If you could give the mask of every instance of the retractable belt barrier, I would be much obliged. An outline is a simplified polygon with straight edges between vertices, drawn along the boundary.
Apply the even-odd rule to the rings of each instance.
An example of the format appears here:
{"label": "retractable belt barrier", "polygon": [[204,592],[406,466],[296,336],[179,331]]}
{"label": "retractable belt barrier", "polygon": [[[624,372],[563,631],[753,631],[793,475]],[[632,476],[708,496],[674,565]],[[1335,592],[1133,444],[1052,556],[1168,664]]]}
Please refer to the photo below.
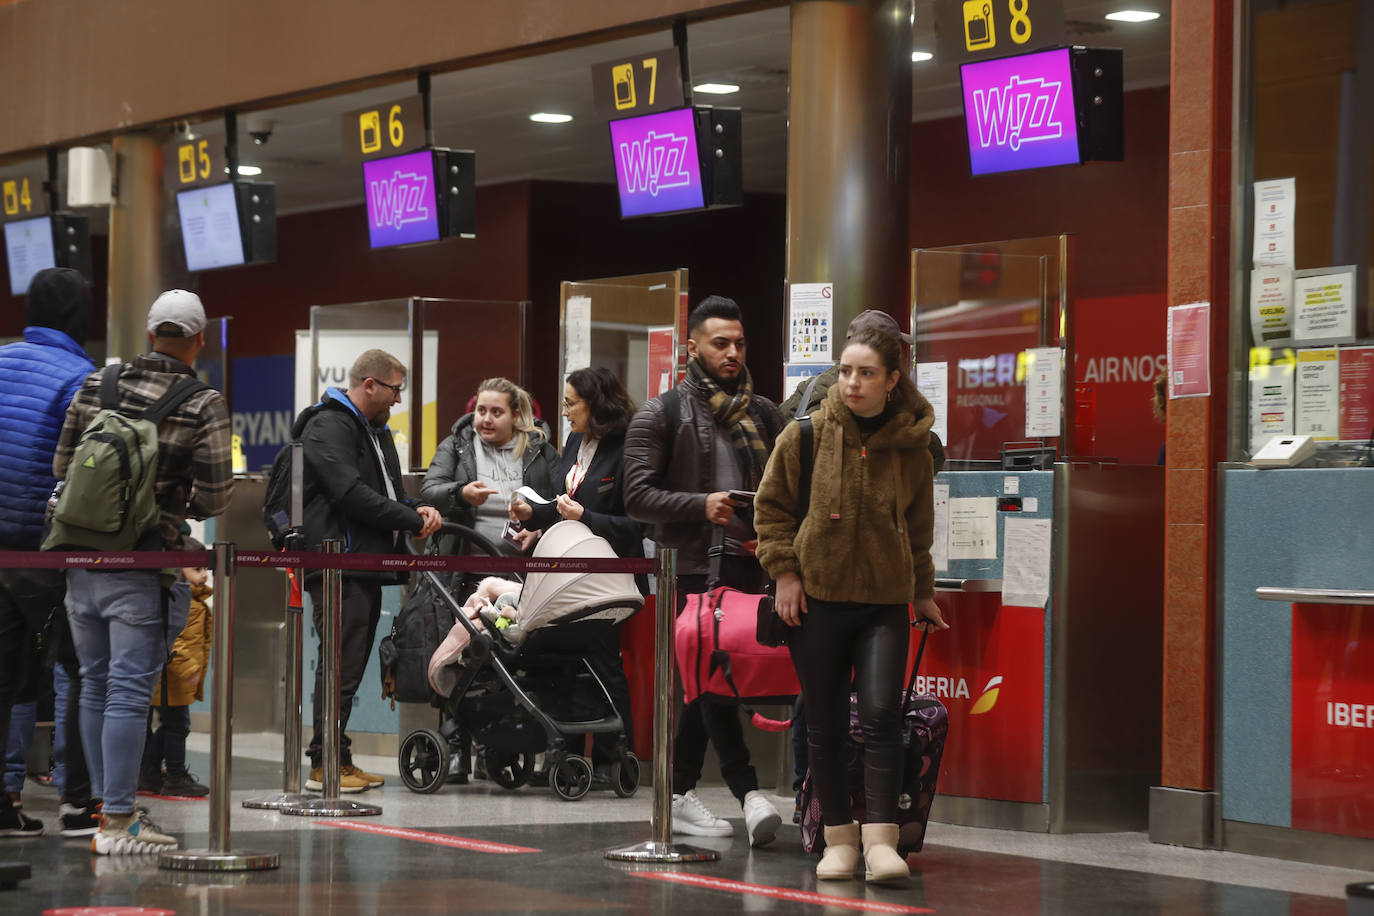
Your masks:
{"label": "retractable belt barrier", "polygon": [[[614,573],[653,574],[658,567],[652,559],[573,558],[545,559],[513,557],[447,556],[418,556],[391,554],[334,554],[322,552],[237,551],[238,568],[296,568],[321,570],[414,572],[441,571],[500,573]],[[138,551],[105,553],[84,551],[0,551],[0,568],[155,569],[213,565],[213,551]]]}

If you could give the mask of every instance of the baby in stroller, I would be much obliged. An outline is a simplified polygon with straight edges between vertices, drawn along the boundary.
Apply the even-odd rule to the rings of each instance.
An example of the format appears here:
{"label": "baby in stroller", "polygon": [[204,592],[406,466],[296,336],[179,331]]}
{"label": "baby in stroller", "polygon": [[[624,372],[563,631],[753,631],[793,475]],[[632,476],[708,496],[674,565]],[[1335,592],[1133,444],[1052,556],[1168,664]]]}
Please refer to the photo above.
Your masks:
{"label": "baby in stroller", "polygon": [[[644,601],[630,573],[546,572],[529,573],[524,584],[497,578],[486,579],[463,608],[432,573],[426,573],[440,598],[453,610],[458,620],[429,663],[430,684],[441,697],[442,722],[438,730],[419,729],[404,738],[397,758],[403,782],[415,792],[433,792],[445,783],[450,755],[464,746],[463,734],[482,747],[486,772],[498,785],[514,789],[530,779],[535,754],[543,752],[551,789],[567,801],[583,797],[592,785],[592,765],[570,741],[589,733],[617,734],[618,759],[612,768],[612,789],[623,798],[633,794],[639,783],[639,762],[629,749],[623,725],[603,684],[582,655],[605,631],[641,610]],[[550,527],[536,545],[534,558],[616,558],[609,544],[578,521],[565,520]]]}

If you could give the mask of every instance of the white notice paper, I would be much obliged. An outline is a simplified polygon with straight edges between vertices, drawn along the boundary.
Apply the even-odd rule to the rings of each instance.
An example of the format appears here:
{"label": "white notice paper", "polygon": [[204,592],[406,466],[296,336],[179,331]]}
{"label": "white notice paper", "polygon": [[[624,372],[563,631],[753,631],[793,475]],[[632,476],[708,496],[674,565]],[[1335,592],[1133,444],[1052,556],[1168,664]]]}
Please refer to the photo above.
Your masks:
{"label": "white notice paper", "polygon": [[1049,596],[1051,545],[1051,520],[1010,516],[1005,519],[1004,533],[1002,605],[1006,606],[1027,607],[1044,607]]}
{"label": "white notice paper", "polygon": [[1294,325],[1293,336],[1295,340],[1322,340],[1330,342],[1352,342],[1355,337],[1356,267],[1348,266],[1295,272],[1293,282]]}
{"label": "white notice paper", "polygon": [[565,317],[565,350],[564,354],[565,362],[564,371],[565,375],[577,369],[591,367],[591,331],[590,322],[591,298],[584,296],[571,296],[567,299]]}
{"label": "white notice paper", "polygon": [[1252,271],[1250,293],[1250,312],[1253,339],[1257,345],[1269,340],[1292,337],[1293,271],[1284,268],[1262,267]]}
{"label": "white notice paper", "polygon": [[953,498],[949,500],[949,559],[995,559],[997,555],[996,522],[996,497],[976,497],[972,498]]}
{"label": "white notice paper", "polygon": [[916,372],[916,387],[932,406],[934,413],[934,423],[932,430],[943,443],[948,443],[948,429],[947,425],[949,382],[948,362],[917,363]]}
{"label": "white notice paper", "polygon": [[931,552],[934,569],[938,571],[947,571],[949,566],[949,484],[937,483],[933,486],[934,494],[934,526]]}
{"label": "white notice paper", "polygon": [[833,288],[831,283],[794,283],[789,286],[789,344],[788,363],[808,363],[829,364],[835,361],[833,346]]}
{"label": "white notice paper", "polygon": [[1025,435],[1029,437],[1051,437],[1060,435],[1061,383],[1062,370],[1061,361],[1061,351],[1057,348],[1034,348],[1026,350],[1026,412]]}
{"label": "white notice paper", "polygon": [[1019,493],[1019,478],[1015,476],[1004,476],[1003,495],[1015,495]]}
{"label": "white notice paper", "polygon": [[1294,246],[1293,223],[1295,203],[1295,178],[1286,178],[1268,181],[1254,182],[1254,211],[1255,215],[1253,257],[1253,267],[1280,267],[1292,270],[1294,266]]}
{"label": "white notice paper", "polygon": [[1298,350],[1297,357],[1295,435],[1309,435],[1319,441],[1336,441],[1339,437],[1339,349],[1335,347]]}
{"label": "white notice paper", "polygon": [[1022,511],[1026,513],[1038,513],[1038,498],[1029,496],[1023,499],[1023,504]]}
{"label": "white notice paper", "polygon": [[1251,427],[1250,446],[1252,453],[1258,451],[1274,436],[1294,434],[1293,421],[1294,366],[1291,361],[1263,366],[1257,366],[1249,370]]}

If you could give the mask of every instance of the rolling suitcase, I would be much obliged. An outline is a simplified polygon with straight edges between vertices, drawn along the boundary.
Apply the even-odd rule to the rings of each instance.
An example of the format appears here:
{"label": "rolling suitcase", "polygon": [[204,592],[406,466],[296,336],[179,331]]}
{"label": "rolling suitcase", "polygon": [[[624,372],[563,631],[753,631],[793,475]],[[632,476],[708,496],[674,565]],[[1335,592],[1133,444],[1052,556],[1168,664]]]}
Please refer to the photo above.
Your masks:
{"label": "rolling suitcase", "polygon": [[[898,801],[897,822],[899,826],[898,852],[904,856],[922,849],[948,731],[947,708],[932,694],[917,694],[914,687],[929,630],[923,632],[910,680],[904,693],[902,726],[903,768],[901,792]],[[863,759],[863,738],[859,720],[856,695],[851,694],[847,768],[853,820],[861,825],[866,820]],[[812,773],[807,770],[801,791],[802,822],[800,827],[804,851],[820,853],[825,846],[819,796],[814,791]]]}

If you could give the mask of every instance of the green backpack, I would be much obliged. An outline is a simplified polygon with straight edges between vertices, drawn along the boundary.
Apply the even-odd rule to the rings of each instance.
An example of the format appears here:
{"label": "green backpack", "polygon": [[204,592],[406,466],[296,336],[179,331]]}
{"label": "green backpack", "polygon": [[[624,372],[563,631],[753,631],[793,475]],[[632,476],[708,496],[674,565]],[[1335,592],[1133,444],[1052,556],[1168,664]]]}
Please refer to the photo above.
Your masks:
{"label": "green backpack", "polygon": [[107,551],[136,550],[160,522],[160,510],[155,497],[159,446],[158,425],[189,397],[210,387],[198,380],[179,381],[139,415],[130,415],[119,409],[118,379],[123,366],[115,363],[102,371],[99,411],[78,438],[53,515],[52,526],[41,547],[45,550],[62,548]]}

